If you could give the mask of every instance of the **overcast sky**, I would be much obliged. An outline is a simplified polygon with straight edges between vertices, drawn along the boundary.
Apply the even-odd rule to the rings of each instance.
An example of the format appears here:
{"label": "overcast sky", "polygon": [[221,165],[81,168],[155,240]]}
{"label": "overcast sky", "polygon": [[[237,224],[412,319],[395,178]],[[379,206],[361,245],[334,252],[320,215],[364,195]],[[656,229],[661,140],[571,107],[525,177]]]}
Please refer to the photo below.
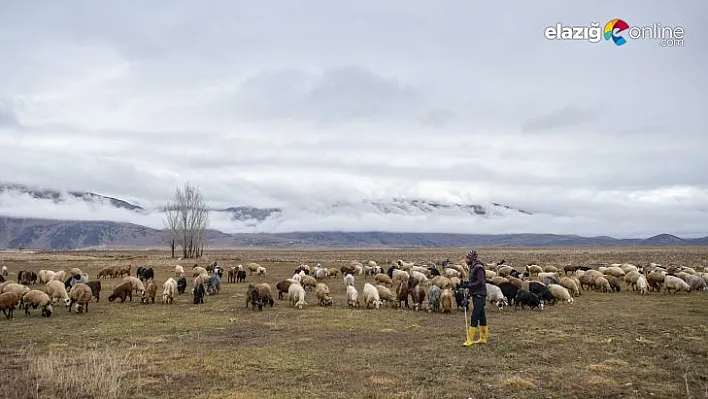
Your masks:
{"label": "overcast sky", "polygon": [[[707,114],[708,4],[701,1],[599,1],[584,3],[562,1],[516,2],[513,6],[465,1],[149,1],[0,1],[0,180],[56,188],[85,190],[155,205],[168,199],[176,186],[187,180],[199,183],[207,200],[215,204],[294,207],[344,199],[412,197],[469,203],[499,202],[540,214],[536,217],[480,221],[407,220],[405,230],[439,229],[466,232],[544,232],[646,236],[666,232],[687,236],[708,235],[708,156]],[[621,48],[606,40],[596,43],[544,39],[546,26],[604,24],[615,17],[635,26],[657,23],[685,28],[684,47],[661,48],[656,40],[631,40]],[[364,226],[392,228],[404,222],[355,215],[331,219],[293,212],[290,228],[347,229]],[[4,202],[0,212],[16,216],[45,216],[47,209]],[[104,217],[101,210],[93,210],[90,218]]]}

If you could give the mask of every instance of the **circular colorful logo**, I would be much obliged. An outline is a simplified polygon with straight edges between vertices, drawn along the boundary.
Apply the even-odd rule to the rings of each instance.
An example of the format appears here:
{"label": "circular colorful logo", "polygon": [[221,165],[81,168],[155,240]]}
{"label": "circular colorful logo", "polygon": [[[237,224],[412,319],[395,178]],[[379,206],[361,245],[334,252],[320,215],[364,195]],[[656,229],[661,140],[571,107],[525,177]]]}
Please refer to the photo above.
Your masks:
{"label": "circular colorful logo", "polygon": [[611,38],[618,47],[626,43],[626,39],[622,36],[618,36],[614,33],[619,33],[628,29],[629,29],[629,25],[624,21],[620,19],[613,19],[607,23],[604,28],[604,36],[605,40],[610,40]]}

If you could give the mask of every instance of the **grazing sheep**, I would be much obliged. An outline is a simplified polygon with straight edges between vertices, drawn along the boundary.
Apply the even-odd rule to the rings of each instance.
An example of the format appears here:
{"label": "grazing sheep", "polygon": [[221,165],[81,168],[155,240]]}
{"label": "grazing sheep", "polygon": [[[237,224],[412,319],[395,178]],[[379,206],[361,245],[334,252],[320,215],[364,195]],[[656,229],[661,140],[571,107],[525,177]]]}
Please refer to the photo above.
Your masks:
{"label": "grazing sheep", "polygon": [[428,291],[428,307],[427,312],[438,312],[440,308],[440,301],[442,293],[442,289],[435,285],[431,285]]}
{"label": "grazing sheep", "polygon": [[36,273],[32,271],[20,271],[18,274],[18,282],[25,285],[29,285],[33,284],[37,282],[38,277]]}
{"label": "grazing sheep", "polygon": [[246,309],[250,304],[253,311],[257,309],[262,312],[263,304],[260,295],[260,291],[254,285],[250,284],[248,288],[248,292],[246,298]]}
{"label": "grazing sheep", "polygon": [[93,294],[89,286],[84,283],[80,283],[73,286],[69,293],[70,300],[69,309],[70,312],[74,304],[78,305],[77,306],[77,313],[88,312],[88,305],[92,298]]}
{"label": "grazing sheep", "polygon": [[530,309],[538,308],[540,310],[544,310],[544,305],[536,295],[530,292],[522,290],[519,290],[516,297],[514,301],[516,306],[521,305],[522,309],[525,309],[525,306],[529,306]]}
{"label": "grazing sheep", "polygon": [[3,293],[8,292],[13,292],[17,294],[20,298],[29,291],[30,291],[30,288],[22,284],[15,283],[13,282],[9,282],[9,283],[4,285],[1,292]]}
{"label": "grazing sheep", "polygon": [[[412,287],[409,283],[409,279],[404,281],[400,281],[396,289],[397,307],[399,308],[403,306],[410,309],[408,300],[409,294]],[[415,282],[414,285],[415,287]]]}
{"label": "grazing sheep", "polygon": [[508,277],[513,270],[514,269],[510,266],[506,265],[497,269],[497,276],[502,277]]}
{"label": "grazing sheep", "polygon": [[609,281],[603,276],[599,276],[601,277],[596,277],[593,282],[593,285],[596,290],[600,290],[603,292],[612,292],[612,286],[611,288]]}
{"label": "grazing sheep", "polygon": [[647,281],[651,290],[655,290],[660,293],[663,283],[664,285],[665,274],[659,271],[653,271],[646,275]]}
{"label": "grazing sheep", "polygon": [[378,291],[373,285],[369,283],[365,283],[363,289],[362,293],[365,305],[368,310],[371,305],[376,309],[379,309],[382,303],[382,302],[379,296]]}
{"label": "grazing sheep", "polygon": [[38,280],[40,284],[45,284],[50,281],[52,281],[55,274],[57,274],[53,271],[49,270],[43,270],[45,269],[38,271]]}
{"label": "grazing sheep", "polygon": [[206,291],[203,283],[199,283],[194,287],[193,294],[193,304],[204,304],[204,300],[205,294]]}
{"label": "grazing sheep", "polygon": [[273,301],[271,286],[267,283],[262,283],[254,285],[259,291],[260,297],[262,302],[264,306],[266,305],[274,306],[274,299]]}
{"label": "grazing sheep", "polygon": [[141,299],[141,303],[147,303],[151,300],[153,304],[155,301],[156,292],[157,288],[156,285],[152,279],[149,281],[145,291],[142,298]]}
{"label": "grazing sheep", "polygon": [[667,275],[664,280],[664,286],[665,292],[671,293],[672,289],[674,295],[679,291],[684,291],[689,293],[691,292],[691,288],[686,282],[675,276]]}
{"label": "grazing sheep", "polygon": [[308,304],[305,301],[305,290],[300,284],[296,283],[291,283],[288,289],[288,299],[290,304],[294,307],[296,307],[301,310],[305,306]]}
{"label": "grazing sheep", "polygon": [[51,298],[45,292],[38,290],[30,290],[21,299],[24,304],[25,313],[28,317],[30,314],[30,308],[36,309],[37,307],[41,307],[41,315],[44,317],[50,317],[53,310],[51,302]]}
{"label": "grazing sheep", "polygon": [[383,285],[377,285],[376,287],[379,294],[380,299],[389,303],[392,305],[395,305],[396,298],[395,297],[388,287],[387,287]]}
{"label": "grazing sheep", "polygon": [[218,274],[213,274],[207,279],[206,284],[206,294],[209,295],[214,295],[219,293],[220,291],[221,280]]}
{"label": "grazing sheep", "polygon": [[580,266],[578,265],[574,265],[570,264],[562,267],[563,271],[566,276],[569,274],[571,274],[571,275],[578,270],[579,270]]}
{"label": "grazing sheep", "polygon": [[487,300],[492,304],[497,306],[500,312],[505,306],[509,306],[509,303],[503,292],[499,286],[487,283],[486,284],[487,296]]}
{"label": "grazing sheep", "polygon": [[291,284],[291,280],[284,280],[282,281],[281,281],[276,284],[276,288],[278,291],[278,296],[279,300],[283,300],[283,295],[288,293],[289,287]]}
{"label": "grazing sheep", "polygon": [[261,266],[257,263],[252,262],[248,264],[247,263],[246,267],[249,271],[251,275],[255,274],[259,269]]}
{"label": "grazing sheep", "polygon": [[153,268],[137,268],[140,270],[137,272],[137,276],[141,281],[145,282],[151,279],[154,279],[154,272]]}
{"label": "grazing sheep", "polygon": [[145,292],[145,287],[142,281],[141,282],[138,278],[131,276],[126,276],[122,281],[123,283],[127,282],[131,284],[132,290],[141,295]]}
{"label": "grazing sheep", "polygon": [[13,318],[13,313],[15,308],[19,303],[21,297],[17,294],[13,292],[4,292],[0,294],[0,310],[2,310],[7,319]]}
{"label": "grazing sheep", "polygon": [[[174,279],[170,277],[163,285],[162,304],[168,304],[173,303],[174,297],[177,290],[177,283]],[[185,282],[186,285],[186,279]]]}
{"label": "grazing sheep", "polygon": [[129,276],[131,271],[132,265],[126,265],[122,266],[118,266],[114,273],[114,277],[116,277]]}
{"label": "grazing sheep", "polygon": [[113,292],[108,298],[108,302],[112,302],[119,298],[121,299],[121,303],[125,302],[126,296],[132,303],[132,298],[133,286],[131,281],[125,281],[120,284],[114,288]]}
{"label": "grazing sheep", "polygon": [[[177,293],[181,295],[185,293],[187,284],[186,278],[184,276],[180,276],[176,282],[177,286],[176,287]],[[174,281],[174,279],[170,278],[171,279]]]}
{"label": "grazing sheep", "polygon": [[265,277],[267,273],[267,269],[265,267],[261,266],[259,266],[256,272],[256,275],[259,276]]}
{"label": "grazing sheep", "polygon": [[440,300],[442,311],[444,313],[450,313],[452,309],[452,305],[454,297],[454,295],[451,289],[447,288],[443,290],[441,295]]}
{"label": "grazing sheep", "polygon": [[422,285],[418,284],[410,291],[414,306],[414,310],[417,311],[421,309],[426,296],[426,292]]}
{"label": "grazing sheep", "polygon": [[58,281],[64,282],[66,279],[66,272],[63,270],[59,270],[61,271],[56,272],[54,276],[53,275],[53,280]]}
{"label": "grazing sheep", "polygon": [[610,285],[612,293],[613,292],[620,292],[621,290],[621,279],[617,277],[610,275],[605,275],[604,277],[608,282]]}
{"label": "grazing sheep", "polygon": [[537,265],[533,264],[529,264],[527,265],[526,266],[526,272],[531,276],[535,276],[539,274],[539,273],[543,273],[543,268]]}
{"label": "grazing sheep", "polygon": [[351,274],[346,274],[343,279],[345,286],[354,286],[355,282],[355,279],[353,275]]}
{"label": "grazing sheep", "polygon": [[93,280],[95,281],[89,281],[85,283],[91,289],[92,293],[92,295],[96,298],[96,302],[98,302],[100,298],[100,293],[102,286],[101,287],[101,282],[97,280]]}
{"label": "grazing sheep", "polygon": [[[116,272],[116,268],[112,266],[106,266],[102,268],[101,268],[97,274],[98,279],[110,277],[114,277],[114,276]],[[40,273],[42,272],[41,270]]]}
{"label": "grazing sheep", "polygon": [[561,285],[555,284],[548,285],[548,289],[553,296],[556,301],[564,301],[568,303],[573,303],[574,300],[569,291],[569,290]]}
{"label": "grazing sheep", "polygon": [[379,273],[374,276],[374,279],[377,284],[381,284],[386,285],[390,287],[392,284],[392,280],[387,274],[383,273]]}
{"label": "grazing sheep", "polygon": [[648,294],[649,290],[649,286],[646,277],[643,275],[639,275],[636,281],[636,288],[639,293],[643,295]]}
{"label": "grazing sheep", "polygon": [[542,301],[551,305],[555,304],[555,299],[548,289],[546,285],[542,283],[535,281],[524,282],[524,284],[522,287],[522,290],[530,292],[534,294]]}
{"label": "grazing sheep", "polygon": [[493,284],[497,286],[502,283],[510,281],[507,278],[498,276],[496,276],[490,280],[491,284]]}
{"label": "grazing sheep", "polygon": [[317,285],[317,281],[314,277],[307,275],[303,276],[302,275],[301,281],[302,282],[300,282],[304,289],[311,291],[313,291]]}
{"label": "grazing sheep", "polygon": [[708,290],[708,286],[702,276],[696,275],[690,275],[685,279],[686,283],[690,286],[691,290],[698,291],[704,291]]}
{"label": "grazing sheep", "polygon": [[624,277],[626,273],[622,269],[622,268],[616,266],[612,266],[607,268],[603,271],[603,274],[619,278],[623,278]]}
{"label": "grazing sheep", "polygon": [[[578,277],[581,284],[581,289],[587,289],[595,287],[595,279],[603,276],[601,272],[595,270],[591,270],[584,273]],[[608,281],[605,278],[604,281]],[[609,281],[608,286],[609,288]]]}
{"label": "grazing sheep", "polygon": [[75,274],[70,276],[64,283],[67,290],[70,290],[75,284],[88,282],[88,275],[84,273],[78,273],[80,274]]}
{"label": "grazing sheep", "polygon": [[630,271],[625,274],[625,275],[623,279],[627,286],[627,288],[631,288],[632,290],[636,290],[636,284],[640,274],[638,271]]}
{"label": "grazing sheep", "polygon": [[53,304],[61,300],[64,302],[65,306],[69,306],[70,302],[70,299],[63,283],[57,280],[53,280],[45,283],[45,290],[52,300]]}
{"label": "grazing sheep", "polygon": [[352,285],[347,285],[346,290],[347,302],[348,306],[356,307],[360,307],[360,303],[357,289]]}
{"label": "grazing sheep", "polygon": [[320,306],[332,306],[333,302],[332,298],[330,294],[330,291],[327,285],[323,283],[317,283],[315,290],[316,296],[318,300]]}
{"label": "grazing sheep", "polygon": [[206,268],[195,265],[193,268],[192,277],[194,278],[202,276],[207,277],[209,276],[209,272],[206,269]]}
{"label": "grazing sheep", "polygon": [[184,275],[184,270],[183,266],[179,265],[175,265],[174,268],[175,277],[180,277]]}
{"label": "grazing sheep", "polygon": [[430,280],[430,283],[440,288],[440,289],[451,288],[452,284],[450,278],[443,276],[436,276]]}
{"label": "grazing sheep", "polygon": [[579,288],[574,280],[568,277],[563,277],[560,281],[560,285],[564,287],[570,292],[572,296],[577,297],[581,295],[580,289]]}
{"label": "grazing sheep", "polygon": [[455,277],[460,278],[462,275],[462,273],[457,270],[451,268],[448,268],[444,269],[444,276],[450,278]]}
{"label": "grazing sheep", "polygon": [[314,273],[314,276],[317,280],[321,280],[329,277],[329,274],[327,269],[322,267],[319,264],[315,269],[313,275]]}
{"label": "grazing sheep", "polygon": [[508,304],[514,305],[516,298],[520,288],[511,282],[499,284],[499,288],[506,299]]}

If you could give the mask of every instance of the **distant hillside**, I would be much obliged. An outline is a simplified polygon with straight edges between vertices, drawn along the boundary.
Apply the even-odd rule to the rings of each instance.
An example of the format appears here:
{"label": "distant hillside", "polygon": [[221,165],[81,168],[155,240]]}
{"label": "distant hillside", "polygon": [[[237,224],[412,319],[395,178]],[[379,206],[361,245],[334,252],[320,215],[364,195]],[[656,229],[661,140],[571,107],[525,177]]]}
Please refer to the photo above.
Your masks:
{"label": "distant hillside", "polygon": [[[569,246],[647,246],[708,245],[708,237],[697,239],[684,239],[666,234],[644,239],[616,239],[609,237],[582,237],[574,235],[526,234],[485,235],[477,234],[413,233],[378,232],[307,232],[270,234],[264,233],[227,234],[212,230],[207,233],[209,247],[271,247],[276,248],[299,247],[323,247],[328,248],[367,247],[542,247]],[[163,231],[133,224],[97,221],[64,221],[0,217],[0,248],[52,249],[59,250],[104,246],[108,248],[143,248],[166,247]]]}

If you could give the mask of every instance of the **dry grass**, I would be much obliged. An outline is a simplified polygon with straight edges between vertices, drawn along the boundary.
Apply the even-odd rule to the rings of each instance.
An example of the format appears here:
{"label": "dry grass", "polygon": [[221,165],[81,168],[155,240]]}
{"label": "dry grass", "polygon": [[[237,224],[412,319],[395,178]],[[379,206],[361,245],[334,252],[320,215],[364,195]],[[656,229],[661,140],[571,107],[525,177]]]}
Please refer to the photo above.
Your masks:
{"label": "dry grass", "polygon": [[[245,308],[246,284],[229,284],[224,277],[220,295],[206,297],[204,306],[191,305],[191,294],[179,296],[173,305],[129,303],[108,303],[106,299],[120,279],[103,279],[102,300],[91,305],[87,314],[76,314],[57,307],[51,318],[43,318],[35,311],[30,318],[17,311],[13,320],[0,320],[0,355],[3,359],[0,375],[0,397],[29,398],[193,397],[198,398],[448,398],[485,397],[491,398],[648,397],[661,398],[708,397],[708,293],[636,295],[630,291],[611,294],[584,292],[574,305],[559,304],[542,311],[506,310],[502,313],[488,306],[491,343],[483,346],[463,349],[464,329],[462,312],[435,314],[386,308],[371,310],[346,308],[342,278],[327,280],[336,303],[333,308],[318,308],[313,292],[307,294],[308,307],[300,312],[289,307],[286,301],[276,301],[276,306],[257,313]],[[397,250],[298,250],[286,251],[249,249],[215,252],[198,263],[202,265],[215,259],[224,266],[255,261],[268,268],[268,278],[247,276],[247,283],[265,281],[272,285],[289,276],[300,261],[334,267],[349,259],[385,261],[400,259],[423,261],[462,257],[464,249]],[[550,264],[620,262],[644,263],[650,261],[706,267],[708,248],[586,248],[578,249],[495,249],[479,251],[485,261],[504,259],[518,266],[531,262]],[[101,266],[117,264],[150,265],[155,269],[159,286],[172,274],[172,265],[179,263],[188,271],[194,262],[167,259],[164,252],[4,253],[1,258],[15,278],[20,267],[31,270],[81,268],[93,277]],[[357,278],[357,287],[361,290],[364,278]]]}

